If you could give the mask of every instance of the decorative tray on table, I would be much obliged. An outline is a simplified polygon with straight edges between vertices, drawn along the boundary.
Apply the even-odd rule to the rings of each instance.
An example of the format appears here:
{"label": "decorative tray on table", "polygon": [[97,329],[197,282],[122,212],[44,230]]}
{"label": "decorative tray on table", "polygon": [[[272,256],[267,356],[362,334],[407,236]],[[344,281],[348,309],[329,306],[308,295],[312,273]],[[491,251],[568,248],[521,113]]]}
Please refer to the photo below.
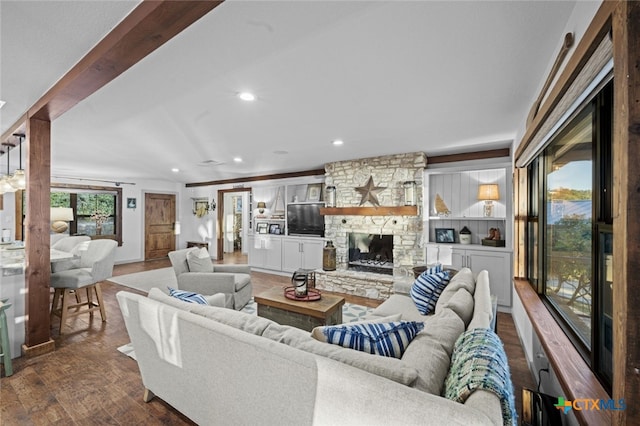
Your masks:
{"label": "decorative tray on table", "polygon": [[321,299],[321,294],[318,290],[312,289],[308,289],[306,295],[301,296],[297,296],[295,292],[295,287],[286,287],[284,290],[284,294],[286,298],[293,300],[302,301],[316,301]]}

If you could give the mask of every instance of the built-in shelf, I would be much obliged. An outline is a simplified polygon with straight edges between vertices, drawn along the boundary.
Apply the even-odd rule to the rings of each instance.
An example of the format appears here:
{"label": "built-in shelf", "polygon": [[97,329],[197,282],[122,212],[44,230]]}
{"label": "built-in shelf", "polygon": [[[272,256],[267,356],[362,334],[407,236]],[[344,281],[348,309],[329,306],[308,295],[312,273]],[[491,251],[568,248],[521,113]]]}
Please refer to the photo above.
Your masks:
{"label": "built-in shelf", "polygon": [[405,206],[389,207],[381,206],[379,207],[350,207],[320,208],[320,215],[347,215],[370,216],[418,216],[418,206]]}

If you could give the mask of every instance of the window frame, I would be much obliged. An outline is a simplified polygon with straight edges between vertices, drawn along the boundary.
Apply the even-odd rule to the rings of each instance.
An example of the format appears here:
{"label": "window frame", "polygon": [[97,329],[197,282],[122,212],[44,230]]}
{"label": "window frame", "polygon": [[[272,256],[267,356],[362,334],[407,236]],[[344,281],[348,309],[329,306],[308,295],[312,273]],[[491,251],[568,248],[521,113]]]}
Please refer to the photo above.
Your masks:
{"label": "window frame", "polygon": [[[612,189],[613,179],[612,143],[613,119],[613,83],[611,79],[591,100],[580,107],[577,115],[590,106],[593,110],[593,134],[592,197],[591,276],[591,336],[590,347],[587,346],[574,328],[545,294],[546,280],[545,272],[547,259],[545,255],[546,239],[546,206],[547,185],[546,180],[546,169],[551,164],[547,148],[565,134],[564,129],[556,134],[544,150],[538,154],[527,167],[528,185],[528,198],[526,244],[527,280],[555,320],[607,391],[611,394],[612,384],[612,377],[607,377],[601,370],[601,350],[604,338],[599,327],[603,318],[602,294],[601,287],[605,284],[600,282],[601,272],[599,261],[601,234],[613,233]],[[576,117],[566,122],[568,126],[572,125]],[[533,235],[533,224],[536,224],[537,235]],[[537,266],[531,257],[537,255]]]}
{"label": "window frame", "polygon": [[54,190],[62,190],[59,192],[70,192],[72,198],[71,203],[74,210],[74,217],[77,213],[74,198],[77,197],[73,190],[78,190],[83,192],[104,193],[115,194],[114,219],[114,234],[93,235],[89,236],[93,239],[113,239],[118,242],[118,246],[122,246],[122,216],[123,194],[122,188],[116,187],[97,186],[91,185],[83,185],[60,183],[52,183],[50,186],[50,192],[57,192]]}

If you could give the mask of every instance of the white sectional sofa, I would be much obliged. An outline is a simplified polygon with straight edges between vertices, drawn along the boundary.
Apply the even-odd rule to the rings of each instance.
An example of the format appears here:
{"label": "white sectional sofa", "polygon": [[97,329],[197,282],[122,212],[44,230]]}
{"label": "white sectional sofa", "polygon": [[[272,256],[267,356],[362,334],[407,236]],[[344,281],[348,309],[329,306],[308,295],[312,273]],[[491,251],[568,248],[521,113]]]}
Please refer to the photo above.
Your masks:
{"label": "white sectional sofa", "polygon": [[123,291],[117,295],[138,362],[147,401],[156,395],[199,424],[270,425],[348,425],[352,424],[383,425],[481,425],[502,424],[500,398],[489,391],[475,390],[463,405],[441,396],[454,343],[465,328],[489,328],[493,316],[487,271],[480,272],[475,281],[470,270],[462,269],[451,281],[438,300],[435,314],[426,317],[419,314],[405,288],[397,287],[397,292],[375,310],[371,318],[398,318],[425,322],[424,330],[412,340],[401,359],[369,354],[318,341],[307,332],[252,315],[224,308],[186,303],[173,298],[155,288],[146,297]]}

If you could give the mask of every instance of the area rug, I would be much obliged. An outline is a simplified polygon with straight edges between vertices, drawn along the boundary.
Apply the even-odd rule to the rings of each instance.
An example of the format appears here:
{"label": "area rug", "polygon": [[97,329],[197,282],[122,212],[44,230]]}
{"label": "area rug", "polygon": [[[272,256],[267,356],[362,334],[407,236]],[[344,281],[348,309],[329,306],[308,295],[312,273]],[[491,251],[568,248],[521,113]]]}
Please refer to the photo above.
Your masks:
{"label": "area rug", "polygon": [[152,287],[157,287],[163,289],[167,289],[167,286],[175,287],[177,284],[175,274],[172,267],[167,267],[153,270],[140,272],[117,276],[108,279],[108,281],[148,293]]}
{"label": "area rug", "polygon": [[[345,303],[343,306],[343,322],[346,323],[360,320],[373,311],[373,308],[349,303]],[[133,347],[131,343],[128,343],[117,348],[117,350],[135,360],[136,359]],[[257,314],[257,304],[252,300],[240,311],[255,315]]]}

